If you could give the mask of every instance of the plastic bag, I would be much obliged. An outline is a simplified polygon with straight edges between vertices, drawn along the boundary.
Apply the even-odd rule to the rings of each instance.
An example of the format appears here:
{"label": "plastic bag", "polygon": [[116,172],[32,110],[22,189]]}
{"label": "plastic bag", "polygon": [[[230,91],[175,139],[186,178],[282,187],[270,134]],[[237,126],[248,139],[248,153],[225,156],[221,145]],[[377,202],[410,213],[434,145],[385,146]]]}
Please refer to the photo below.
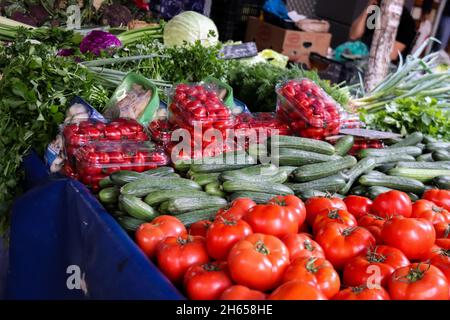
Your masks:
{"label": "plastic bag", "polygon": [[285,19],[289,19],[288,12],[288,11],[284,2],[280,0],[267,0],[263,6],[263,10],[272,14],[284,20]]}

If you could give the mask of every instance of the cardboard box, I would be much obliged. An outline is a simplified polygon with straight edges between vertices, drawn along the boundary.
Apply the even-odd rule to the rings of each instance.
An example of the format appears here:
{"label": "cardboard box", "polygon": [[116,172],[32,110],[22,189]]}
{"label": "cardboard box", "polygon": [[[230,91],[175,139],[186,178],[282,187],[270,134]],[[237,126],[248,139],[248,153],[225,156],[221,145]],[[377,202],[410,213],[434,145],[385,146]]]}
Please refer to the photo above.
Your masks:
{"label": "cardboard box", "polygon": [[245,42],[253,41],[257,44],[258,50],[268,49],[272,49],[285,55],[292,61],[304,63],[309,66],[309,53],[314,52],[326,56],[331,42],[331,33],[315,33],[284,29],[262,21],[254,17],[250,17],[248,22]]}

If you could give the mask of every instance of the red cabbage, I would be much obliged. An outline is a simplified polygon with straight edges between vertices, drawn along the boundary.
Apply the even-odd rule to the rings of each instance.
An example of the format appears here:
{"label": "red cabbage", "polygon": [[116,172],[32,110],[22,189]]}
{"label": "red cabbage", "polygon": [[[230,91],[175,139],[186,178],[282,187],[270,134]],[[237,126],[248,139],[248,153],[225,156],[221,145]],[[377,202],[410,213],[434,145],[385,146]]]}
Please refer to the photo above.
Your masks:
{"label": "red cabbage", "polygon": [[103,50],[109,51],[113,49],[121,46],[121,41],[117,37],[110,33],[98,30],[93,30],[87,35],[83,39],[80,44],[80,52],[85,53],[90,52],[98,56]]}

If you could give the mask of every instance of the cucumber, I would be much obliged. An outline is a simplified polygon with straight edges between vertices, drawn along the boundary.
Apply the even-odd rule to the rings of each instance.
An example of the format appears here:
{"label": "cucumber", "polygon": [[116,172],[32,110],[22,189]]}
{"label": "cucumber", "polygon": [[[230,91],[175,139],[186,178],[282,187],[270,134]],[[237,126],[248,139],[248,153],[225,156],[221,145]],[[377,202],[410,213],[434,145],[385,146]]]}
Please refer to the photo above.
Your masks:
{"label": "cucumber", "polygon": [[412,192],[417,194],[421,194],[425,191],[425,187],[423,183],[414,179],[402,177],[392,176],[385,175],[385,176],[365,175],[359,178],[359,182],[361,185],[368,186],[382,186],[402,191],[407,192]]}
{"label": "cucumber", "polygon": [[208,197],[208,194],[202,191],[197,190],[185,189],[181,189],[176,191],[172,190],[160,190],[154,191],[150,193],[144,198],[144,202],[151,206],[159,205],[160,204],[171,199],[179,197]]}
{"label": "cucumber", "polygon": [[324,162],[336,160],[342,158],[339,156],[333,156],[321,154],[307,151],[285,148],[281,148],[278,155],[272,154],[272,160],[277,161],[280,166],[299,166],[309,164]]}
{"label": "cucumber", "polygon": [[365,196],[367,194],[368,190],[368,188],[364,186],[360,185],[358,185],[350,190],[350,194],[354,195]]}
{"label": "cucumber", "polygon": [[407,136],[402,140],[390,146],[389,148],[397,148],[410,146],[414,146],[422,142],[424,137],[422,133],[420,132],[414,132]]}
{"label": "cucumber", "polygon": [[223,181],[230,180],[241,177],[242,176],[258,176],[262,174],[270,176],[279,172],[278,167],[273,164],[259,164],[261,165],[256,165],[249,167],[241,169],[228,171],[223,172],[220,177]]}
{"label": "cucumber", "polygon": [[298,182],[306,182],[330,176],[339,172],[345,169],[351,168],[356,165],[357,161],[355,157],[351,156],[346,156],[341,159],[322,163],[306,165],[300,167],[294,171],[294,180]]}
{"label": "cucumber", "polygon": [[374,158],[369,157],[361,160],[353,167],[346,172],[345,175],[346,175],[348,180],[344,187],[339,190],[339,192],[343,194],[347,194],[355,182],[361,175],[370,171],[374,169],[376,165],[376,162]]}
{"label": "cucumber", "polygon": [[293,190],[287,186],[279,183],[256,182],[244,181],[225,181],[222,186],[224,191],[228,193],[243,191],[262,192],[266,193],[270,193],[280,195],[285,195],[294,194]]}
{"label": "cucumber", "polygon": [[214,220],[215,217],[217,212],[222,208],[220,207],[214,207],[212,208],[192,211],[183,213],[176,216],[178,220],[179,220],[186,226],[188,226],[198,221],[205,220]]}
{"label": "cucumber", "polygon": [[164,177],[148,177],[143,179],[131,182],[121,187],[121,194],[131,195],[139,197],[145,196],[151,192],[157,190],[187,189],[201,190],[201,186],[192,180],[180,178]]}
{"label": "cucumber", "polygon": [[442,149],[438,150],[437,150],[433,152],[432,153],[432,157],[434,161],[450,161],[450,152],[446,150]]}
{"label": "cucumber", "polygon": [[349,151],[350,151],[354,144],[354,137],[350,135],[348,135],[338,139],[334,147],[336,155],[343,156],[347,155]]}
{"label": "cucumber", "polygon": [[125,212],[126,212],[131,216],[135,218],[147,221],[153,220],[158,214],[153,208],[140,199],[140,198],[128,195],[122,195],[118,198],[121,205]]}
{"label": "cucumber", "polygon": [[433,185],[440,189],[449,190],[450,190],[450,175],[446,175],[448,176],[439,176],[434,178],[433,181]]}
{"label": "cucumber", "polygon": [[104,178],[99,181],[99,186],[101,189],[111,187],[115,185],[113,181],[111,180],[110,176],[108,176]]}
{"label": "cucumber", "polygon": [[[306,200],[313,197],[326,197],[330,195],[329,193],[324,192],[316,190],[306,190],[303,192],[301,192],[297,194],[301,199],[305,201]],[[346,197],[338,193],[337,195],[336,193],[331,196],[343,199]]]}
{"label": "cucumber", "polygon": [[168,207],[169,202],[168,200],[160,204],[159,208],[158,206],[158,211],[162,214],[169,214]]}
{"label": "cucumber", "polygon": [[450,149],[450,142],[434,142],[433,143],[429,143],[426,145],[426,149],[429,153],[430,152],[441,150],[445,150],[449,151]]}
{"label": "cucumber", "polygon": [[242,198],[248,198],[252,199],[255,203],[260,204],[265,204],[272,199],[278,195],[275,194],[259,192],[253,192],[243,191],[241,192],[235,192],[231,194],[229,198],[230,202],[234,201],[235,199]]}
{"label": "cucumber", "polygon": [[266,145],[264,144],[253,144],[248,147],[248,154],[259,161],[260,162],[262,162],[270,158],[270,154],[269,153]]}
{"label": "cucumber", "polygon": [[234,175],[224,174],[220,176],[220,180],[223,181],[247,181],[252,182],[275,183],[283,183],[288,179],[288,175],[285,171],[278,172],[278,168],[276,168],[277,172],[273,174],[268,174],[264,171],[257,175],[243,175],[245,174],[238,175]]}
{"label": "cucumber", "polygon": [[367,171],[366,175],[371,176],[386,176],[386,174],[377,170],[372,170],[368,172]]}
{"label": "cucumber", "polygon": [[386,173],[393,168],[396,167],[397,163],[387,163],[376,167],[377,170],[382,173]]}
{"label": "cucumber", "polygon": [[412,202],[415,202],[419,200],[420,198],[419,196],[414,193],[408,192],[410,193],[407,193],[410,198]]}
{"label": "cucumber", "polygon": [[254,157],[248,155],[244,152],[234,152],[232,153],[225,153],[221,155],[216,157],[206,158],[202,159],[202,163],[199,164],[195,163],[191,165],[191,170],[197,173],[203,173],[220,172],[239,169],[251,166],[256,164],[257,162]]}
{"label": "cucumber", "polygon": [[388,192],[393,190],[393,189],[381,186],[372,186],[367,189],[367,191],[366,195],[372,200],[374,199],[381,194],[384,193]]}
{"label": "cucumber", "polygon": [[221,189],[221,184],[218,182],[212,182],[214,183],[207,184],[205,187],[205,192],[209,195],[214,196],[225,197],[226,195]]}
{"label": "cucumber", "polygon": [[368,156],[375,157],[382,157],[391,156],[395,154],[406,155],[410,155],[414,157],[421,155],[422,153],[421,149],[414,146],[409,146],[405,147],[391,148],[379,149],[375,149],[371,148],[360,150],[360,152],[358,153],[361,158],[370,157]]}
{"label": "cucumber", "polygon": [[432,181],[436,177],[441,176],[450,175],[450,169],[429,169],[409,168],[405,168],[400,167],[389,170],[389,175],[393,176],[397,176],[411,178],[425,183]]}
{"label": "cucumber", "polygon": [[421,155],[416,158],[416,161],[423,162],[430,162],[434,161],[432,157],[432,153],[426,153]]}
{"label": "cucumber", "polygon": [[113,210],[115,211],[111,211],[111,215],[116,218],[118,217],[122,217],[125,216],[129,217],[128,214],[122,211],[118,210]]}
{"label": "cucumber", "polygon": [[110,177],[114,184],[121,186],[127,183],[131,182],[147,177],[161,177],[170,175],[174,173],[174,169],[170,167],[160,167],[155,169],[149,170],[141,173],[133,171],[125,170],[118,171],[111,174]]}
{"label": "cucumber", "polygon": [[175,173],[175,170],[173,169],[175,168],[163,166],[165,167],[160,167],[143,172],[143,174],[150,176],[157,177],[161,177],[170,176]]}
{"label": "cucumber", "polygon": [[438,142],[438,140],[434,137],[428,135],[424,135],[423,143],[427,144],[435,142]]}
{"label": "cucumber", "polygon": [[196,210],[199,210],[211,208],[223,207],[227,206],[228,202],[223,198],[215,196],[211,196],[207,197],[202,197],[198,198],[190,197],[181,197],[172,199],[167,201],[167,212],[170,214],[175,215]]}
{"label": "cucumber", "polygon": [[434,162],[398,162],[395,167],[403,168],[407,168],[428,169],[450,169],[450,161],[438,161]]}
{"label": "cucumber", "polygon": [[396,153],[389,155],[381,157],[374,157],[375,161],[376,161],[377,165],[383,165],[389,163],[393,163],[401,161],[409,161],[414,162],[415,160],[415,158],[413,156],[405,154],[394,154]]}
{"label": "cucumber", "polygon": [[173,163],[173,167],[174,167],[176,171],[183,172],[185,172],[189,170],[192,164],[193,160],[178,160]]}
{"label": "cucumber", "polygon": [[286,174],[287,174],[289,178],[297,168],[298,167],[290,166],[280,166],[279,169],[280,172],[286,172]]}
{"label": "cucumber", "polygon": [[279,135],[269,137],[268,141],[268,145],[272,147],[297,149],[317,153],[328,155],[333,155],[335,152],[335,148],[330,144],[324,141],[299,137],[291,136]]}
{"label": "cucumber", "polygon": [[202,173],[200,174],[194,174],[190,179],[194,181],[202,187],[210,183],[217,182],[219,178],[220,174],[221,173]]}
{"label": "cucumber", "polygon": [[134,233],[139,227],[142,224],[147,222],[147,221],[127,216],[118,216],[117,219],[118,223],[128,232]]}
{"label": "cucumber", "polygon": [[420,148],[423,153],[426,147],[426,145],[422,143],[418,143],[420,144],[414,145],[419,148]]}
{"label": "cucumber", "polygon": [[297,193],[303,192],[306,190],[315,190],[333,193],[337,192],[345,186],[346,182],[345,178],[342,174],[339,174],[324,178],[316,180],[303,183],[290,183],[284,184],[289,187]]}
{"label": "cucumber", "polygon": [[110,187],[100,190],[99,195],[100,202],[102,202],[104,204],[112,204],[117,203],[119,195],[120,195],[120,189],[117,187]]}

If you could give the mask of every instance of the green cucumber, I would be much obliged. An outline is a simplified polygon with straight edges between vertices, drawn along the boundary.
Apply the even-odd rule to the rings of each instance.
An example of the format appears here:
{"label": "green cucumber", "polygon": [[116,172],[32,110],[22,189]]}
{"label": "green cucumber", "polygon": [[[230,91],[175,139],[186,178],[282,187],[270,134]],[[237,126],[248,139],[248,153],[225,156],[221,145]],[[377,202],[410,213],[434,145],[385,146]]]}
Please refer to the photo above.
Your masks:
{"label": "green cucumber", "polygon": [[[301,199],[305,201],[306,200],[313,197],[326,197],[331,195],[329,193],[328,193],[316,190],[306,190],[303,192],[297,193],[297,194]],[[332,194],[333,197],[341,198],[342,199],[346,197],[342,195],[334,193],[335,194]]]}
{"label": "green cucumber", "polygon": [[393,153],[395,154],[388,155],[381,157],[374,157],[375,161],[376,161],[377,165],[383,165],[389,163],[393,163],[403,161],[409,161],[414,162],[415,160],[416,159],[412,156],[407,154],[397,154]]}
{"label": "green cucumber", "polygon": [[427,169],[411,168],[407,168],[397,167],[389,170],[388,174],[392,176],[397,176],[410,178],[426,183],[432,180],[436,177],[441,176],[450,175],[450,169]]}
{"label": "green cucumber", "polygon": [[125,216],[129,217],[130,216],[126,213],[122,211],[118,210],[113,210],[115,211],[111,211],[111,215],[116,218],[118,217],[122,217]]}
{"label": "green cucumber", "polygon": [[248,198],[252,199],[255,203],[260,204],[264,204],[271,200],[272,199],[277,196],[276,194],[259,192],[242,191],[240,192],[235,192],[231,194],[229,198],[230,202],[234,201],[235,199],[242,198]]}
{"label": "green cucumber", "polygon": [[279,155],[272,154],[272,160],[277,161],[280,166],[299,166],[309,164],[331,161],[336,160],[342,158],[339,156],[333,156],[316,153],[308,151],[284,148],[280,148],[278,154]]}
{"label": "green cucumber", "polygon": [[121,205],[125,212],[126,212],[131,216],[135,218],[147,221],[150,221],[155,218],[158,214],[153,208],[139,198],[134,196],[126,195],[122,195],[118,198]]}
{"label": "green cucumber", "polygon": [[416,158],[416,161],[423,162],[430,162],[434,161],[432,155],[432,153],[426,153],[421,155]]}
{"label": "green cucumber", "polygon": [[431,152],[439,150],[445,150],[449,151],[450,149],[450,142],[435,142],[433,143],[428,143],[426,146],[426,150],[429,152]]}
{"label": "green cucumber", "polygon": [[450,161],[438,161],[434,162],[398,162],[395,167],[403,168],[407,168],[428,169],[450,169]]}
{"label": "green cucumber", "polygon": [[195,174],[190,178],[194,181],[202,187],[210,183],[217,182],[219,178],[220,174],[220,173],[200,173],[199,174]]}
{"label": "green cucumber", "polygon": [[285,185],[278,183],[257,182],[243,181],[225,181],[222,187],[225,192],[230,193],[242,191],[246,191],[259,192],[270,193],[280,195],[285,195],[294,194],[293,190]]}
{"label": "green cucumber", "polygon": [[361,185],[368,186],[382,186],[402,191],[407,192],[412,192],[417,194],[421,194],[425,191],[425,187],[423,183],[414,179],[402,177],[392,176],[385,175],[385,176],[365,175],[359,178],[359,182]]}
{"label": "green cucumber", "polygon": [[139,197],[145,196],[149,193],[156,190],[163,190],[182,189],[186,188],[188,189],[201,190],[201,186],[192,180],[180,178],[164,177],[147,177],[142,179],[131,182],[121,187],[121,194],[133,195]]}
{"label": "green cucumber", "polygon": [[162,214],[169,214],[168,208],[169,200],[166,201],[160,204],[159,208],[158,206],[158,211]]}
{"label": "green cucumber", "polygon": [[263,160],[269,159],[270,157],[270,155],[265,144],[253,144],[248,147],[248,154],[259,161],[260,162],[264,162]]}
{"label": "green cucumber", "polygon": [[336,155],[343,156],[347,155],[349,151],[350,151],[354,144],[354,137],[350,135],[347,135],[337,140],[336,144],[334,146]]}
{"label": "green cucumber", "polygon": [[348,193],[355,182],[360,176],[374,169],[376,165],[376,162],[374,158],[369,157],[361,160],[354,166],[345,173],[346,176],[348,180],[344,187],[338,191],[342,194],[346,194]]}
{"label": "green cucumber", "polygon": [[339,172],[345,169],[351,168],[356,165],[357,161],[355,157],[351,156],[346,156],[341,159],[332,161],[315,164],[305,165],[300,167],[294,171],[294,180],[297,182],[306,182],[330,176]]}
{"label": "green cucumber", "polygon": [[100,202],[102,202],[104,204],[112,204],[117,203],[120,193],[120,189],[117,187],[109,187],[101,190],[100,189],[99,196]]}
{"label": "green cucumber", "polygon": [[412,202],[415,202],[419,200],[420,198],[419,196],[414,193],[410,192],[407,193],[407,194],[410,198]]}
{"label": "green cucumber", "polygon": [[449,190],[450,190],[450,175],[446,175],[448,176],[439,176],[434,178],[433,181],[433,185],[440,189]]}
{"label": "green cucumber", "polygon": [[350,190],[350,194],[354,195],[365,196],[367,194],[368,188],[364,186],[360,185],[354,187]]}
{"label": "green cucumber", "polygon": [[335,152],[335,148],[330,144],[324,141],[299,137],[291,136],[279,135],[269,137],[268,141],[268,145],[272,147],[297,149],[317,153],[328,155],[333,155]]}
{"label": "green cucumber", "polygon": [[143,174],[150,176],[157,177],[161,177],[170,176],[175,173],[175,170],[173,169],[175,168],[163,166],[165,167],[159,167],[154,169],[148,170],[143,172]]}
{"label": "green cucumber", "polygon": [[382,173],[386,173],[393,168],[396,167],[397,163],[386,163],[381,165],[380,165],[376,167],[377,170]]}
{"label": "green cucumber", "polygon": [[196,210],[199,210],[211,208],[223,207],[227,206],[228,202],[223,198],[215,196],[211,196],[207,197],[202,197],[198,198],[190,197],[181,197],[172,199],[167,201],[167,212],[170,214],[175,215]]}
{"label": "green cucumber", "polygon": [[218,182],[214,182],[207,184],[205,187],[205,192],[209,195],[214,196],[225,197],[226,195],[221,189],[221,184]]}
{"label": "green cucumber", "polygon": [[233,175],[225,174],[221,175],[220,180],[223,181],[246,181],[252,182],[275,183],[284,183],[288,179],[288,175],[285,171],[277,172],[273,174],[268,174],[264,171],[263,170],[260,174],[256,175],[243,175],[245,174],[237,175]]}
{"label": "green cucumber", "polygon": [[413,132],[402,140],[388,147],[391,148],[397,148],[411,146],[415,146],[423,141],[424,136],[423,135],[421,132]]}
{"label": "green cucumber", "polygon": [[145,177],[163,177],[168,176],[174,174],[174,169],[170,167],[161,167],[150,170],[141,173],[133,171],[125,170],[118,171],[111,174],[110,177],[114,184],[121,186],[134,181],[139,180]]}
{"label": "green cucumber", "polygon": [[258,176],[264,173],[264,175],[271,175],[276,174],[279,172],[278,167],[273,164],[258,164],[260,165],[256,165],[242,169],[226,171],[222,172],[221,177],[219,177],[223,180],[233,180],[234,178],[238,178],[242,176],[242,175],[249,176]]}
{"label": "green cucumber", "polygon": [[185,172],[189,170],[192,164],[193,160],[178,160],[173,163],[173,167],[174,167],[176,171],[183,172]]}
{"label": "green cucumber", "polygon": [[434,161],[450,161],[450,152],[446,150],[442,149],[431,152],[433,153],[432,154],[432,157]]}
{"label": "green cucumber", "polygon": [[339,174],[324,178],[316,180],[303,183],[286,183],[285,185],[291,188],[295,193],[299,193],[309,189],[333,193],[337,192],[345,186],[346,182],[345,178],[342,174]]}
{"label": "green cucumber", "polygon": [[426,147],[426,145],[422,143],[420,143],[415,146],[419,148],[420,148],[422,152],[424,152]]}
{"label": "green cucumber", "polygon": [[373,200],[381,194],[384,193],[388,192],[393,190],[393,189],[381,186],[372,186],[367,189],[367,191],[366,195],[372,200]]}
{"label": "green cucumber", "polygon": [[250,161],[251,162],[245,161],[245,163],[232,163],[228,164],[224,163],[220,164],[193,164],[191,167],[192,170],[198,173],[207,173],[220,172],[238,169],[244,168],[252,166],[256,163],[256,159],[255,161],[253,157]]}
{"label": "green cucumber", "polygon": [[126,216],[118,216],[117,219],[118,223],[128,232],[134,233],[139,227],[141,225],[144,223],[148,222],[146,221],[141,219],[137,219],[132,217]]}
{"label": "green cucumber", "polygon": [[438,142],[438,140],[434,137],[428,135],[424,135],[423,143],[427,144],[435,142]]}
{"label": "green cucumber", "polygon": [[101,189],[111,187],[115,185],[113,181],[111,180],[110,176],[108,176],[104,178],[99,181],[99,186]]}
{"label": "green cucumber", "polygon": [[408,147],[389,148],[381,149],[377,149],[371,148],[360,150],[359,155],[362,158],[369,157],[385,157],[390,156],[396,154],[410,155],[414,157],[421,155],[422,153],[421,149],[417,147],[413,146],[406,146]]}
{"label": "green cucumber", "polygon": [[377,170],[372,170],[368,172],[367,171],[366,175],[371,176],[386,176],[386,174]]}
{"label": "green cucumber", "polygon": [[280,172],[286,172],[286,174],[287,174],[289,178],[297,168],[298,167],[292,166],[280,166],[279,169]]}
{"label": "green cucumber", "polygon": [[214,220],[215,217],[217,212],[222,208],[220,207],[212,207],[214,208],[209,208],[200,210],[196,210],[188,212],[183,213],[176,216],[178,220],[179,220],[186,226],[188,226],[196,222],[203,220]]}
{"label": "green cucumber", "polygon": [[194,197],[208,197],[208,194],[203,191],[197,190],[185,189],[175,190],[160,190],[154,191],[150,193],[144,198],[144,202],[151,206],[159,205],[160,204],[171,199],[179,197],[185,197],[189,196]]}

